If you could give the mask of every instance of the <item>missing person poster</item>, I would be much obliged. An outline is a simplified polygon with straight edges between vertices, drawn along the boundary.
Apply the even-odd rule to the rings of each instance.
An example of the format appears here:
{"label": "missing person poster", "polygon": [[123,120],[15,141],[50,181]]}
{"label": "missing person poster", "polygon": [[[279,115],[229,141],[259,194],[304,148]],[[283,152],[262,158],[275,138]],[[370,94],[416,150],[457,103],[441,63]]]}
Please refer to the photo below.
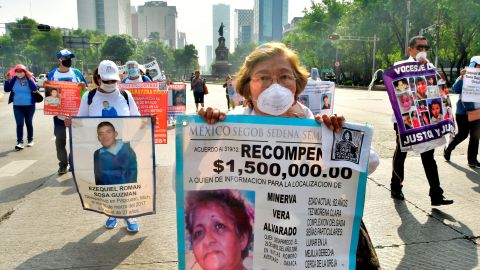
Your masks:
{"label": "missing person poster", "polygon": [[392,107],[398,126],[401,146],[405,147],[427,142],[436,139],[440,138],[449,133],[453,132],[455,128],[453,120],[452,106],[448,92],[448,88],[444,82],[437,74],[435,68],[431,65],[426,64],[424,65],[417,62],[407,62],[390,68],[385,71],[383,78]]}
{"label": "missing person poster", "polygon": [[141,115],[156,115],[155,132],[154,140],[155,144],[167,144],[167,99],[168,95],[167,91],[158,91],[158,82],[145,82],[143,83],[124,83],[119,85],[120,89],[130,91],[140,111]]}
{"label": "missing person poster", "polygon": [[467,102],[475,102],[480,103],[480,70],[479,68],[467,67],[466,70],[466,74],[465,74],[463,79],[462,94],[462,101]]}
{"label": "missing person poster", "polygon": [[80,105],[81,97],[82,85],[81,83],[65,81],[45,81],[44,86],[45,91],[44,108],[44,115],[68,115],[75,116],[77,113]]}
{"label": "missing person poster", "polygon": [[344,123],[341,132],[335,132],[322,125],[323,149],[323,155],[324,167],[347,167],[358,171],[365,172],[367,168],[369,160],[373,131],[371,127],[365,124]]}
{"label": "missing person poster", "polygon": [[182,83],[183,84],[172,84],[168,85],[168,91],[169,95],[168,104],[168,116],[172,118],[172,119],[176,119],[177,116],[185,114],[186,110],[186,84]]}
{"label": "missing person poster", "polygon": [[70,150],[73,167],[72,174],[84,209],[105,214],[109,216],[125,218],[146,215],[155,213],[155,154],[153,140],[153,124],[149,116],[105,118],[99,117],[72,117],[72,124],[70,130]]}
{"label": "missing person poster", "polygon": [[330,115],[333,111],[333,105],[335,89],[335,85],[334,82],[326,81],[317,81],[309,79],[306,86],[304,90],[298,97],[298,101],[310,109],[314,114],[325,114]]}
{"label": "missing person poster", "polygon": [[363,211],[366,183],[366,174],[344,167],[322,168],[322,127],[313,120],[272,117],[229,115],[226,120],[213,125],[206,124],[199,116],[180,116],[177,121],[176,136],[176,180],[179,269],[355,269],[360,223]]}

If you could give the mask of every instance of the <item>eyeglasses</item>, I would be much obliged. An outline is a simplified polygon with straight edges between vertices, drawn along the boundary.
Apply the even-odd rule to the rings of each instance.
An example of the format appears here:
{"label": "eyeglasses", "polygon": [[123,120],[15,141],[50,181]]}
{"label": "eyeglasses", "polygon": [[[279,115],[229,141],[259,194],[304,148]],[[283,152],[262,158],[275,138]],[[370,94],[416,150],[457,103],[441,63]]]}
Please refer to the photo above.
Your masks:
{"label": "eyeglasses", "polygon": [[103,83],[106,84],[115,84],[116,82],[116,80],[112,80],[106,81],[102,80]]}
{"label": "eyeglasses", "polygon": [[273,84],[274,78],[275,78],[277,83],[285,87],[289,88],[294,86],[296,82],[296,77],[292,74],[281,74],[281,75],[273,77],[269,75],[261,75],[253,76],[249,79],[254,83],[260,84],[262,88],[266,88]]}
{"label": "eyeglasses", "polygon": [[427,51],[431,48],[430,47],[429,45],[418,45],[414,48],[419,51],[425,50],[426,51]]}

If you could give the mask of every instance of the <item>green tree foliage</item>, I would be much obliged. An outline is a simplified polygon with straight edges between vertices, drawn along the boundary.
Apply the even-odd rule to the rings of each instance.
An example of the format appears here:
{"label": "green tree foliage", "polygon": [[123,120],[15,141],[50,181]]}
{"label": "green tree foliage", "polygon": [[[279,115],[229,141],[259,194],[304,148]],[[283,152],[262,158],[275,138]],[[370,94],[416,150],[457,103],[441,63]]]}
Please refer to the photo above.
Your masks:
{"label": "green tree foliage", "polygon": [[432,47],[429,57],[433,63],[435,56],[435,48],[438,44],[438,68],[447,74],[447,80],[451,83],[458,75],[459,70],[468,62],[471,56],[480,54],[480,38],[478,25],[480,21],[478,14],[480,7],[480,2],[473,0],[454,1],[442,0],[410,0],[410,14],[407,10],[407,0],[356,0],[352,1],[324,1],[318,4],[312,3],[309,9],[305,10],[304,19],[298,25],[296,30],[283,38],[286,44],[300,52],[301,62],[308,67],[314,66],[321,67],[332,67],[336,51],[341,67],[337,73],[343,74],[342,79],[351,81],[356,84],[367,85],[371,78],[373,42],[350,41],[344,40],[331,41],[327,40],[328,34],[337,33],[342,36],[372,37],[376,35],[379,39],[375,55],[376,67],[384,69],[392,66],[394,62],[406,58],[405,54],[406,18],[409,13],[410,25],[409,38],[418,35],[420,30],[434,24],[439,24],[439,42],[437,43],[435,30],[424,33]]}
{"label": "green tree foliage", "polygon": [[137,46],[135,40],[131,36],[124,34],[118,35],[109,36],[106,40],[101,49],[102,59],[108,59],[114,61],[118,61],[124,63],[130,59],[130,58],[135,52]]}
{"label": "green tree foliage", "polygon": [[243,46],[237,46],[234,53],[229,55],[229,60],[232,65],[232,66],[231,70],[232,74],[236,73],[244,62],[246,57],[259,45],[255,42],[251,42]]}
{"label": "green tree foliage", "polygon": [[175,74],[184,78],[189,77],[192,70],[198,69],[199,65],[198,62],[198,52],[193,44],[187,44],[184,49],[179,49],[174,51],[174,60],[178,68],[175,70]]}

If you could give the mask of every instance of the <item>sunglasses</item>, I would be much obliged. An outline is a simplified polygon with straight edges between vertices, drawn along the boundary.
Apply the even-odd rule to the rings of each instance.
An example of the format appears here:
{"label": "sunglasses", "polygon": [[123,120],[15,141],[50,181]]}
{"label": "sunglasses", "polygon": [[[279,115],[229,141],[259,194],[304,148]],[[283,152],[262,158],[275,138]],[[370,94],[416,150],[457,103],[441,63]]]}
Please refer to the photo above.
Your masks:
{"label": "sunglasses", "polygon": [[116,80],[112,80],[106,81],[102,80],[103,83],[106,84],[115,84],[116,82]]}
{"label": "sunglasses", "polygon": [[429,45],[419,45],[415,47],[416,49],[416,50],[420,51],[424,50],[427,51],[431,48],[430,47]]}

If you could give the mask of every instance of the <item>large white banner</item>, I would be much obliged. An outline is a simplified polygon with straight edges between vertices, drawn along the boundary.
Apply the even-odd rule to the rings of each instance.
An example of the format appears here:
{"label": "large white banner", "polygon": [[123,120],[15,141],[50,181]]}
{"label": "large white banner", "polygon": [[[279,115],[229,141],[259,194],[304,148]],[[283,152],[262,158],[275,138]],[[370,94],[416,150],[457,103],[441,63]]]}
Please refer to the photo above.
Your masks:
{"label": "large white banner", "polygon": [[153,138],[153,126],[150,115],[146,117],[121,117],[113,118],[91,117],[72,117],[72,124],[70,130],[70,146],[73,165],[73,177],[84,209],[105,214],[109,216],[127,218],[155,213],[155,160]]}
{"label": "large white banner", "polygon": [[322,164],[322,127],[312,119],[295,119],[276,117],[244,116],[229,115],[226,120],[213,125],[206,124],[199,116],[178,116],[176,132],[176,173],[177,219],[179,269],[355,269],[359,228],[363,210],[366,182],[366,174],[344,167],[324,168]]}
{"label": "large white banner", "polygon": [[466,74],[464,75],[462,91],[462,101],[467,102],[479,102],[480,104],[480,68],[476,68],[468,67],[466,69]]}

